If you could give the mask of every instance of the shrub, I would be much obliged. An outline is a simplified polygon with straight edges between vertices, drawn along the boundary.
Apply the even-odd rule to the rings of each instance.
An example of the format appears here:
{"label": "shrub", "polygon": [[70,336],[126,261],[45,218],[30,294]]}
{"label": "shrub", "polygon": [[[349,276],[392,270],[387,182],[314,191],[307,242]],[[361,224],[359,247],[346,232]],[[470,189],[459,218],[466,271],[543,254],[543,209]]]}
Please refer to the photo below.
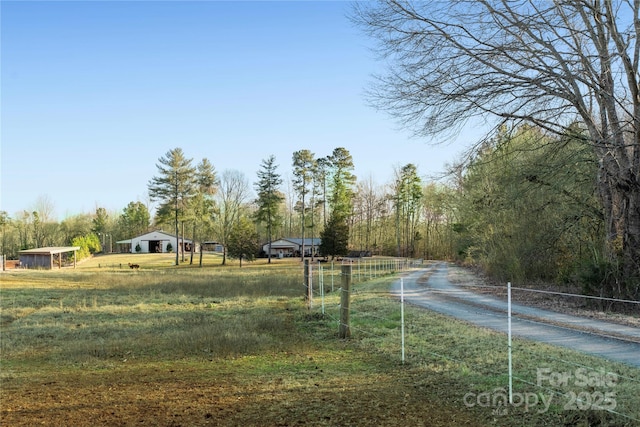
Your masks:
{"label": "shrub", "polygon": [[73,239],[71,243],[72,246],[77,246],[80,248],[77,252],[76,255],[78,259],[83,259],[88,257],[92,254],[96,253],[101,251],[101,246],[98,237],[92,233],[85,236],[79,236]]}

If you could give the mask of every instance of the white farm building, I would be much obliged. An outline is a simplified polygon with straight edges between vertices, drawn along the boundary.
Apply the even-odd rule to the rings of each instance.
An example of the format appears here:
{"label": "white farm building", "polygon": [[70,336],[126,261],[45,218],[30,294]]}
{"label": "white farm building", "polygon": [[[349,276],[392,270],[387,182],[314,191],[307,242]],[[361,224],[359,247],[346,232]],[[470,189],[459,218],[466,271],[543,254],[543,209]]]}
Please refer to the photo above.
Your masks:
{"label": "white farm building", "polygon": [[[120,252],[141,253],[164,253],[169,252],[168,248],[170,247],[172,252],[176,252],[176,236],[157,230],[134,237],[132,239],[116,241]],[[184,252],[191,252],[192,241],[188,239],[178,238],[178,244]],[[199,249],[196,247],[196,251]]]}

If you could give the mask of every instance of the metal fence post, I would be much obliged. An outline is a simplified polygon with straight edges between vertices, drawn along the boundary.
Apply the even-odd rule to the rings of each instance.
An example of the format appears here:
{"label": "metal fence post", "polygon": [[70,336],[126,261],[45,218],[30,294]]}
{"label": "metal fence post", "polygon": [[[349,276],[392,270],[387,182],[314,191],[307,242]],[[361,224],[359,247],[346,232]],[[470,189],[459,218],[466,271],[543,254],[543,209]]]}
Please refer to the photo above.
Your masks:
{"label": "metal fence post", "polygon": [[351,337],[350,326],[350,321],[349,317],[350,311],[350,290],[352,275],[352,264],[343,264],[341,268],[341,279],[342,285],[341,292],[340,318],[339,337],[343,339]]}

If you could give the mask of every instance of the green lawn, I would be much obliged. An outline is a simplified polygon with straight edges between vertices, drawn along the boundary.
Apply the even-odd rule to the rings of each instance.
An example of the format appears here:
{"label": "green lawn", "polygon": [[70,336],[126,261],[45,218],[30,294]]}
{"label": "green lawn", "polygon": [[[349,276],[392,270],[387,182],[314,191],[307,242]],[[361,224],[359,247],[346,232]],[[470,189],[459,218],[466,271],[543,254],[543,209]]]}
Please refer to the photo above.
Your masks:
{"label": "green lawn", "polygon": [[[354,275],[351,340],[338,339],[339,268],[335,267],[336,291],[324,296],[324,315],[319,295],[309,311],[305,300],[301,263],[297,260],[278,260],[220,266],[220,256],[208,255],[202,268],[184,263],[174,267],[172,254],[136,255],[127,254],[97,257],[81,263],[78,268],[49,271],[9,271],[1,274],[1,424],[6,425],[328,425],[503,425],[638,425],[639,370],[548,346],[517,340],[514,347],[515,392],[531,401],[553,391],[535,386],[538,367],[555,372],[575,372],[581,366],[590,366],[618,376],[615,385],[555,388],[562,392],[543,413],[541,407],[480,405],[477,396],[491,392],[495,398],[506,385],[506,337],[414,307],[406,307],[406,361],[401,364],[400,305],[386,293],[393,275],[367,280],[367,275]],[[616,414],[587,407],[565,408],[572,393],[597,398],[601,392],[615,392]],[[139,271],[127,268],[128,261],[140,264]]]}

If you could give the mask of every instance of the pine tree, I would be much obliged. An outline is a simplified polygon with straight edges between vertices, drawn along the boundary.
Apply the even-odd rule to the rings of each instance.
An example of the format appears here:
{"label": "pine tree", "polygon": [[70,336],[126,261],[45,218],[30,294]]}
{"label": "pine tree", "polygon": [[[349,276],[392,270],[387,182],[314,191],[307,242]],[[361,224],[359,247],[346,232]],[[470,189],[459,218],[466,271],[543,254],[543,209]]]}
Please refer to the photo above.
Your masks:
{"label": "pine tree", "polygon": [[343,256],[348,254],[348,245],[349,229],[345,218],[332,214],[329,219],[325,228],[320,234],[321,238],[320,251],[323,256],[331,256],[332,260],[336,256]]}
{"label": "pine tree", "polygon": [[[193,253],[195,249],[195,241],[201,234],[201,230],[205,225],[209,224],[215,209],[215,204],[213,198],[218,189],[219,182],[215,168],[207,158],[203,158],[197,166],[195,178],[197,192],[192,201],[193,221],[193,237],[194,243],[191,247],[191,258],[190,263],[193,264]],[[202,267],[203,259],[203,252],[201,248],[200,253],[199,266]]]}
{"label": "pine tree", "polygon": [[310,185],[312,182],[315,163],[314,154],[310,151],[305,149],[293,153],[294,180],[293,181],[294,189],[298,194],[301,202],[300,207],[302,225],[301,226],[301,236],[302,240],[301,255],[301,259],[304,259],[304,254],[305,250],[304,245],[306,223],[305,216],[307,207],[306,204],[306,197],[310,190]]}
{"label": "pine tree", "polygon": [[356,176],[352,173],[354,166],[352,157],[348,150],[341,147],[337,147],[328,158],[331,172],[331,194],[329,199],[332,215],[346,219],[351,215],[353,206],[354,190],[353,190],[356,180]]}
{"label": "pine tree", "polygon": [[148,231],[150,222],[150,214],[146,205],[138,201],[136,202],[131,202],[124,208],[122,213],[118,220],[119,226],[122,234],[129,237],[142,234]]}
{"label": "pine tree", "polygon": [[417,167],[411,163],[402,167],[400,171],[396,171],[396,179],[394,185],[394,205],[396,216],[396,224],[397,256],[414,256],[414,248],[415,230],[420,211],[420,202],[422,198],[422,185],[421,180],[417,173]]}
{"label": "pine tree", "polygon": [[257,233],[254,224],[245,217],[241,217],[233,226],[231,229],[227,246],[227,251],[230,257],[239,259],[240,263],[240,267],[242,267],[242,260],[253,261],[260,246]]}
{"label": "pine tree", "polygon": [[256,201],[257,206],[256,219],[260,222],[265,223],[267,228],[268,248],[268,263],[271,263],[271,247],[273,235],[273,226],[279,219],[279,211],[284,198],[283,194],[279,191],[279,187],[282,183],[282,178],[277,172],[277,166],[275,163],[275,158],[272,154],[270,157],[262,161],[261,168],[257,173],[259,179],[255,184],[258,197]]}
{"label": "pine tree", "polygon": [[179,265],[179,230],[178,226],[180,214],[183,214],[188,205],[190,198],[194,195],[195,189],[195,170],[192,165],[192,159],[187,159],[184,154],[181,148],[176,148],[167,152],[164,157],[159,158],[159,163],[156,164],[159,175],[153,177],[148,184],[149,194],[152,200],[161,202],[158,212],[159,215],[167,215],[172,213],[174,218],[176,241],[176,257],[175,264]]}

